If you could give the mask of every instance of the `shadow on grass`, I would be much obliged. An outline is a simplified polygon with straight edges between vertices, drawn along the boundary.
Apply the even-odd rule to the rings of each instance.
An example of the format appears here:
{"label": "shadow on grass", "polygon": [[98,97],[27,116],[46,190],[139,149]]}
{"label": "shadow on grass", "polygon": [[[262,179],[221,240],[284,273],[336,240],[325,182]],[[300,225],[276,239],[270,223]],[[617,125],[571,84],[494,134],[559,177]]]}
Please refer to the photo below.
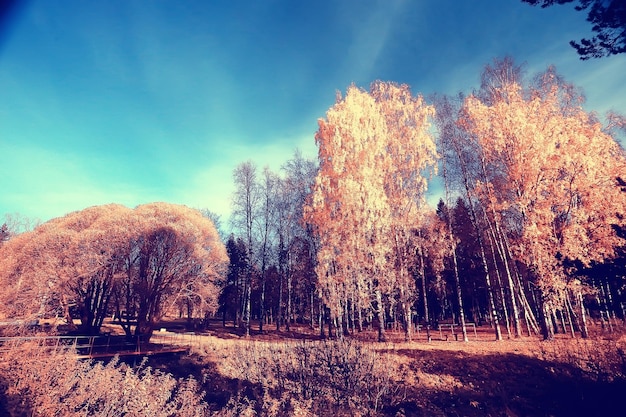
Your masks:
{"label": "shadow on grass", "polygon": [[[619,379],[611,381],[599,381],[593,376],[571,365],[546,361],[512,353],[481,355],[473,355],[462,352],[437,351],[398,350],[398,354],[411,358],[410,367],[412,371],[425,373],[424,379],[434,376],[426,388],[420,384],[412,393],[415,399],[426,400],[405,404],[388,411],[400,411],[403,406],[414,411],[413,415],[433,415],[468,416],[491,415],[520,416],[599,416],[614,415],[626,390],[626,381]],[[451,387],[442,382],[439,388],[436,381],[443,376],[451,377],[456,383]]]}
{"label": "shadow on grass", "polygon": [[[623,415],[619,410],[626,387],[626,381],[620,375],[610,378],[608,374],[599,375],[587,372],[571,364],[543,360],[515,353],[474,354],[461,351],[437,350],[424,350],[408,348],[389,351],[380,350],[380,354],[397,355],[407,359],[406,366],[415,383],[407,386],[407,395],[403,402],[393,405],[387,404],[380,415],[399,416],[588,416]],[[219,372],[217,364],[196,355],[183,355],[174,360],[169,360],[165,357],[150,359],[150,365],[172,374],[178,378],[194,377],[201,385],[206,394],[205,400],[213,411],[221,410],[231,401],[246,398],[259,405],[264,401],[263,388],[248,381],[226,377]],[[292,332],[277,332],[272,328],[259,335],[258,329],[253,330],[250,340],[319,340],[319,335],[301,328],[294,328]],[[243,329],[230,326],[224,327],[220,323],[211,323],[206,333],[224,339],[239,339],[243,337]],[[284,393],[283,399],[298,393]]]}
{"label": "shadow on grass", "polygon": [[[293,324],[288,332],[284,326],[280,330],[276,330],[276,325],[265,325],[262,332],[259,329],[258,322],[253,324],[250,330],[250,338],[253,340],[274,341],[317,340],[323,340],[319,333],[319,329],[311,329],[310,326],[301,324]],[[221,339],[239,339],[245,337],[245,331],[244,327],[234,326],[230,323],[224,326],[221,321],[211,320],[203,331],[198,332],[198,334],[204,334],[214,336]]]}
{"label": "shadow on grass", "polygon": [[216,363],[207,361],[196,354],[191,355],[151,357],[148,362],[149,366],[171,374],[177,379],[184,379],[191,376],[199,383],[204,394],[204,401],[208,404],[210,411],[219,411],[226,407],[230,401],[239,398],[247,398],[253,400],[257,400],[262,399],[262,389],[258,384],[254,384],[248,381],[239,379],[226,377],[220,373]]}

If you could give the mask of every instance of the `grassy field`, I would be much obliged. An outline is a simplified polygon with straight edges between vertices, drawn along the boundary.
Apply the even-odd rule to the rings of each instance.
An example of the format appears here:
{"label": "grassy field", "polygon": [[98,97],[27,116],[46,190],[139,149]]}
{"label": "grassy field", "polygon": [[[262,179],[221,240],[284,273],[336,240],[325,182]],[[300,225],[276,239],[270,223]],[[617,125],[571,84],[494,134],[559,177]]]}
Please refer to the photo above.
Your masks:
{"label": "grassy field", "polygon": [[491,329],[483,327],[465,343],[435,332],[430,343],[423,334],[411,343],[403,342],[402,332],[389,332],[387,344],[374,342],[375,332],[364,332],[340,341],[323,341],[307,327],[298,327],[290,333],[269,330],[246,339],[234,328],[213,326],[206,336],[194,338],[192,355],[180,358],[176,365],[165,361],[158,365],[180,377],[191,374],[202,383],[210,409],[216,412],[231,410],[236,414],[281,415],[321,415],[502,416],[613,415],[626,387],[626,339],[621,332],[605,333],[598,329],[590,340],[574,339],[562,334],[552,341],[545,342],[536,337],[495,341]]}
{"label": "grassy field", "polygon": [[243,337],[239,329],[214,322],[206,332],[191,334],[179,322],[166,322],[154,338],[190,346],[190,354],[157,355],[138,366],[137,358],[107,362],[76,361],[69,352],[46,356],[24,346],[19,350],[0,355],[0,380],[4,397],[0,403],[0,412],[11,415],[118,415],[121,409],[135,410],[124,415],[185,416],[291,416],[572,416],[615,415],[626,387],[626,339],[620,326],[611,334],[597,327],[588,340],[560,335],[553,341],[545,342],[533,336],[496,342],[489,327],[478,328],[477,337],[472,334],[469,342],[460,342],[435,332],[430,343],[422,333],[414,342],[404,342],[402,332],[388,332],[388,343],[375,342],[375,332],[368,331],[338,340],[321,340],[316,331],[304,326],[294,326],[290,332],[268,329],[262,334],[255,330],[250,338]]}

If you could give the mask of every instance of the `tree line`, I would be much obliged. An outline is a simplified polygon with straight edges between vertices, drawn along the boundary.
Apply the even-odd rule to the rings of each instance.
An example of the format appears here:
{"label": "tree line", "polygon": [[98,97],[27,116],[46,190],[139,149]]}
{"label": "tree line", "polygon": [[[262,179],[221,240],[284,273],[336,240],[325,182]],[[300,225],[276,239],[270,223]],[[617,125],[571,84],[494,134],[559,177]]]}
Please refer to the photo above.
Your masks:
{"label": "tree line", "polygon": [[[351,85],[321,119],[315,136],[318,160],[305,159],[298,151],[276,172],[246,160],[233,171],[234,188],[230,236],[218,236],[219,218],[212,213],[166,203],[154,203],[131,209],[115,204],[90,208],[49,221],[23,233],[11,233],[15,225],[0,226],[0,318],[57,316],[80,319],[79,332],[98,333],[105,317],[110,314],[130,338],[149,336],[162,315],[174,311],[190,320],[219,316],[224,325],[235,325],[249,335],[254,322],[262,333],[268,326],[289,331],[295,323],[308,325],[326,336],[338,336],[375,328],[381,341],[389,328],[402,328],[408,341],[420,325],[429,333],[443,319],[459,323],[467,341],[466,322],[491,325],[497,340],[535,333],[551,339],[557,331],[588,336],[588,320],[624,319],[625,154],[617,139],[626,126],[626,118],[611,112],[604,118],[583,108],[584,95],[550,67],[530,78],[508,57],[484,66],[479,87],[468,95],[423,97],[412,93],[408,85],[377,81],[367,90]],[[440,201],[434,208],[426,200],[433,177],[441,178]]]}
{"label": "tree line", "polygon": [[[626,125],[623,117],[611,112],[604,118],[583,109],[584,95],[551,67],[529,78],[510,57],[485,65],[480,86],[469,95],[424,97],[412,94],[408,85],[376,81],[366,90],[351,86],[322,117],[315,137],[319,152],[317,161],[305,160],[298,152],[277,175],[267,168],[260,172],[252,161],[243,162],[234,170],[233,231],[226,244],[230,259],[227,281],[219,299],[222,320],[232,320],[249,334],[251,318],[259,321],[261,330],[271,323],[278,329],[298,321],[337,336],[374,327],[383,341],[387,327],[403,327],[407,341],[418,324],[430,330],[440,320],[451,319],[461,324],[466,341],[465,321],[491,324],[496,339],[539,333],[549,340],[557,331],[588,336],[589,313],[595,319],[624,318],[624,182],[625,154],[617,139]],[[429,183],[435,174],[442,179],[441,199],[435,209],[425,202]]]}

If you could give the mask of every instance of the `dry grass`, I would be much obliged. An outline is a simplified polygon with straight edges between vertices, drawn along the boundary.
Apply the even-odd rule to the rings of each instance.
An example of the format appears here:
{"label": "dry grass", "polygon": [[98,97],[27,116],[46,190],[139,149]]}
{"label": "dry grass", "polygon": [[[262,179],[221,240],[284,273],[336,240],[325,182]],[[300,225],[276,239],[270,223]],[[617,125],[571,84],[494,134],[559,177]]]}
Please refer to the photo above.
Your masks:
{"label": "dry grass", "polygon": [[113,416],[200,417],[206,414],[207,406],[202,400],[203,396],[196,381],[192,378],[176,379],[167,373],[153,369],[144,362],[134,368],[115,358],[107,363],[76,360],[74,353],[70,350],[43,351],[37,343],[25,342],[3,352],[0,358],[0,386],[3,398],[0,414],[15,416]]}
{"label": "dry grass", "polygon": [[[447,340],[400,342],[403,334],[389,335],[398,342],[380,343],[356,340],[368,340],[374,335],[362,335],[348,339],[347,351],[358,345],[368,354],[359,353],[364,361],[372,360],[381,367],[363,367],[353,374],[355,379],[369,380],[371,373],[384,372],[385,378],[375,390],[346,385],[333,397],[333,384],[321,377],[321,370],[315,375],[307,374],[306,367],[296,367],[293,362],[303,357],[303,346],[309,346],[309,350],[341,351],[343,346],[322,341],[278,340],[271,335],[256,336],[248,340],[241,338],[225,338],[221,335],[208,336],[196,351],[199,363],[211,363],[215,365],[213,377],[238,381],[233,398],[260,415],[287,415],[304,410],[315,415],[478,415],[601,415],[620,399],[617,393],[626,388],[626,338],[619,338],[614,334],[596,334],[592,340],[574,339],[560,335],[553,341],[547,342],[527,337],[496,342],[489,330],[482,329],[477,339],[466,343]],[[300,408],[276,409],[277,402],[297,404]],[[378,402],[373,400],[377,389],[384,393]],[[307,394],[311,384],[316,388],[314,395]]]}
{"label": "dry grass", "polygon": [[[202,414],[216,416],[315,416],[333,415],[447,416],[602,415],[613,409],[626,387],[626,337],[597,333],[589,341],[561,336],[550,342],[528,337],[496,342],[488,329],[481,329],[478,339],[466,343],[436,338],[429,343],[422,339],[406,344],[401,333],[388,333],[391,342],[379,343],[369,341],[375,334],[362,334],[339,341],[320,340],[313,330],[302,328],[290,333],[269,331],[245,339],[236,329],[213,326],[206,334],[180,337],[178,342],[191,344],[192,354],[187,356],[154,358],[143,368],[133,370],[125,365],[79,362],[69,357],[38,358],[16,351],[9,362],[4,355],[1,368],[6,395],[5,408],[21,401],[24,409],[38,408],[41,404],[66,407],[91,392],[107,392],[101,403],[123,404],[123,397],[113,395],[122,387],[134,396],[136,404],[166,403],[177,395],[186,395],[175,401],[196,404],[195,411],[207,407]],[[105,415],[94,408],[92,413],[82,407],[82,415]],[[154,415],[137,411],[134,415]]]}

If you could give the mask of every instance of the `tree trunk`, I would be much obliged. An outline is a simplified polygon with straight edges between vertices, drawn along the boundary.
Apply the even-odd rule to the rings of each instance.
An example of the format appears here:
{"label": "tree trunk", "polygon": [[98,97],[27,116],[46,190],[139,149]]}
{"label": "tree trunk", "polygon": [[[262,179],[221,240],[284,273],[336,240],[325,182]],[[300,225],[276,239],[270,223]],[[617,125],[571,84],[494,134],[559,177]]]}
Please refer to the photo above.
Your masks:
{"label": "tree trunk", "polygon": [[[488,235],[491,240],[491,253],[497,282],[500,289],[500,297],[506,325],[508,337],[511,338],[510,323],[506,299],[502,283],[500,269],[497,261],[496,254],[498,255],[507,275],[509,285],[512,308],[514,318],[515,332],[515,337],[521,337],[521,329],[519,321],[519,315],[516,304],[511,275],[508,262],[508,251],[505,250],[505,244],[508,248],[508,243],[506,243],[506,237],[500,227],[497,215],[493,207],[490,207],[491,219],[483,207],[483,215],[488,228]],[[483,161],[483,174],[485,169]]]}
{"label": "tree trunk", "polygon": [[491,224],[485,212],[485,220],[489,226],[488,235],[491,241],[490,248],[491,255],[493,263],[497,285],[499,289],[501,309],[504,315],[505,322],[505,326],[507,331],[507,336],[509,340],[511,337],[510,324],[507,305],[501,278],[500,269],[498,268],[498,264],[496,254],[496,238],[493,232]]}
{"label": "tree trunk", "polygon": [[[490,311],[490,315],[495,331],[496,340],[501,342],[502,338],[498,315],[496,308],[495,299],[492,287],[484,246],[480,235],[481,233],[475,218],[474,217],[475,229],[477,236],[477,240],[479,245],[484,275],[485,273],[485,280],[488,297]],[[470,213],[474,212],[472,203],[470,203]]]}
{"label": "tree trunk", "polygon": [[579,291],[577,295],[578,297],[578,301],[580,306],[581,314],[581,319],[582,323],[581,330],[581,334],[582,338],[589,338],[587,323],[585,309],[583,299],[582,292]]}
{"label": "tree trunk", "polygon": [[574,313],[571,304],[570,300],[569,291],[566,292],[565,301],[565,308],[567,320],[568,320],[569,324],[570,333],[572,338],[575,338],[574,321]]}
{"label": "tree trunk", "polygon": [[74,323],[69,310],[69,304],[65,295],[63,295],[62,298],[62,303],[63,315],[69,330],[76,330],[76,326]]}
{"label": "tree trunk", "polygon": [[351,333],[353,329],[351,329],[352,324],[351,323],[349,311],[350,307],[348,300],[344,300],[343,315],[343,324],[342,333],[345,334],[349,334]]}
{"label": "tree trunk", "polygon": [[608,281],[608,277],[603,280],[604,282],[606,299],[607,307],[607,313],[609,314],[610,318],[615,319],[615,309],[613,300],[613,296],[611,292],[611,288]]}
{"label": "tree trunk", "polygon": [[287,274],[287,305],[285,323],[286,321],[286,330],[290,332],[291,326],[292,304],[292,279],[290,271],[288,271]]}
{"label": "tree trunk", "polygon": [[263,326],[265,318],[265,297],[266,285],[265,272],[263,271],[260,273],[262,274],[261,293],[260,304],[259,327],[259,332],[263,334]]}
{"label": "tree trunk", "polygon": [[456,292],[457,300],[459,307],[459,319],[461,326],[463,338],[464,343],[470,341],[467,334],[467,330],[465,316],[463,303],[461,287],[456,254],[456,246],[454,243],[453,250],[453,265],[455,281]]}
{"label": "tree trunk", "polygon": [[600,293],[602,297],[602,302],[600,305],[603,307],[604,313],[602,316],[606,315],[606,319],[609,330],[609,332],[613,333],[613,328],[611,320],[611,314],[609,306],[609,298],[605,289],[604,283],[602,277],[599,280],[599,285]]}
{"label": "tree trunk", "polygon": [[331,340],[332,338],[332,321],[330,314],[327,318],[328,328],[328,336]]}
{"label": "tree trunk", "polygon": [[403,317],[405,332],[405,341],[410,342],[412,339],[412,330],[413,332],[410,314],[410,309],[407,303],[406,302],[402,302],[401,304],[401,308],[403,313]]}
{"label": "tree trunk", "polygon": [[554,329],[551,322],[551,312],[549,306],[547,302],[542,300],[542,304],[540,308],[540,314],[542,334],[544,340],[554,340]]}
{"label": "tree trunk", "polygon": [[[539,325],[537,319],[529,302],[521,282],[520,274],[516,271],[517,284],[519,291],[519,296],[523,310],[529,336],[540,333]],[[531,294],[534,299],[534,293],[531,289]]]}
{"label": "tree trunk", "polygon": [[314,286],[311,286],[310,291],[310,329],[314,329],[314,323],[315,317],[314,319],[315,314],[314,301]]}
{"label": "tree trunk", "polygon": [[[567,333],[568,328],[566,323],[565,312],[566,308],[564,304],[565,303],[563,303],[560,310],[559,311],[561,326],[563,328],[563,332],[564,334]],[[573,334],[572,337],[574,337]]]}
{"label": "tree trunk", "polygon": [[382,342],[386,341],[385,328],[385,318],[384,307],[382,301],[382,294],[380,289],[376,289],[375,294],[376,292],[377,310],[377,317],[379,322],[378,331],[378,342]]}
{"label": "tree trunk", "polygon": [[[498,249],[501,255],[505,269],[510,295],[510,303],[512,311],[515,338],[520,338],[522,335],[519,310],[515,294],[516,294],[515,286],[512,275],[514,272],[510,271],[515,268],[510,266],[510,262],[514,262],[510,253],[507,236],[502,231],[497,221],[496,224],[496,231],[499,237],[497,241],[498,245]],[[519,288],[520,292],[523,289]]]}
{"label": "tree trunk", "polygon": [[320,331],[320,338],[325,339],[324,322],[324,311],[325,307],[321,301],[319,304],[318,320]]}
{"label": "tree trunk", "polygon": [[[280,331],[281,324],[283,311],[282,310],[283,283],[284,279],[283,274],[284,276],[284,268],[282,264],[283,263],[279,263],[279,272],[278,274],[279,278],[278,299],[277,304],[276,325],[276,331]],[[282,242],[281,245],[282,247]]]}
{"label": "tree trunk", "polygon": [[245,298],[244,318],[245,324],[245,336],[248,337],[250,336],[251,308],[251,280],[252,280],[250,271],[248,272],[246,293]]}
{"label": "tree trunk", "polygon": [[422,289],[422,294],[424,313],[424,321],[426,326],[427,338],[428,343],[431,341],[430,328],[430,321],[428,305],[427,287],[426,283],[424,259],[422,248],[420,246],[419,251],[420,265],[420,269]]}

